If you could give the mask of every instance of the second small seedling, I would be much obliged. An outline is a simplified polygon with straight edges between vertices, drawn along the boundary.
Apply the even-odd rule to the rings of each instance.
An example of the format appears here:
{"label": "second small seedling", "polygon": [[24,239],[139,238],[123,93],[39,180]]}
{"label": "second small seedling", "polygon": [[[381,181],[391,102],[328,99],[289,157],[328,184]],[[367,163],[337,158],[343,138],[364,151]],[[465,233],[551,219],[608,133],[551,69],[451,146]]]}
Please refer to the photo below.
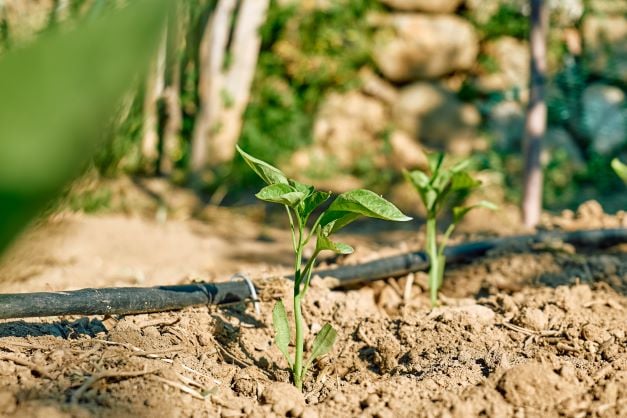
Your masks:
{"label": "second small seedling", "polygon": [[442,284],[446,260],[444,252],[449,238],[456,226],[468,212],[477,207],[483,207],[496,210],[497,206],[487,201],[481,201],[476,204],[468,206],[454,206],[452,210],[452,219],[440,241],[437,240],[437,219],[444,208],[453,200],[465,197],[471,192],[480,186],[480,181],[472,178],[468,172],[469,160],[462,161],[448,169],[443,168],[444,153],[435,153],[428,156],[429,171],[419,171],[405,172],[405,177],[416,189],[427,211],[426,232],[426,251],[430,259],[429,282],[430,298],[432,306],[436,306],[438,302],[438,292]]}

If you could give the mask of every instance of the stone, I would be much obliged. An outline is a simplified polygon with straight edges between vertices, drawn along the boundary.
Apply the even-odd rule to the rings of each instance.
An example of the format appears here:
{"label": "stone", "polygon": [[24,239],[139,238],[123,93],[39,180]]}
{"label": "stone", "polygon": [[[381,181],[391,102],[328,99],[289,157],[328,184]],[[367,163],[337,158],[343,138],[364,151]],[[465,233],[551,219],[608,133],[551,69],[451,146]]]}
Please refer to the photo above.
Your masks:
{"label": "stone", "polygon": [[281,382],[274,382],[265,388],[261,396],[261,400],[262,404],[271,405],[274,412],[280,416],[287,416],[288,412],[294,410],[298,410],[302,411],[305,407],[305,399],[303,394],[295,387],[289,383]]}
{"label": "stone", "polygon": [[380,169],[386,166],[388,158],[383,151],[385,144],[383,137],[390,125],[389,109],[382,101],[358,91],[351,91],[346,93],[330,93],[323,101],[315,118],[312,144],[296,151],[284,169],[288,175],[298,175],[304,180],[315,183],[317,187],[340,192],[355,188],[363,187],[362,181],[351,175],[358,163],[371,165],[368,169]]}
{"label": "stone", "polygon": [[389,140],[392,154],[391,163],[393,168],[397,170],[408,169],[423,168],[427,168],[427,158],[424,149],[418,144],[416,140],[406,133],[400,130],[394,130],[391,134]]}
{"label": "stone", "polygon": [[421,143],[435,147],[442,148],[454,153],[465,153],[470,150],[460,150],[460,146],[471,145],[478,136],[477,130],[481,120],[478,110],[471,104],[462,102],[455,94],[438,83],[424,82],[416,82],[402,89],[392,111],[394,120],[397,126],[412,136],[419,139]]}
{"label": "stone", "polygon": [[548,323],[548,319],[542,310],[535,308],[524,308],[516,319],[516,323],[519,325],[534,331],[542,331],[547,329]]}
{"label": "stone", "polygon": [[487,127],[494,140],[496,147],[502,150],[520,149],[521,142],[524,134],[525,114],[525,110],[520,102],[513,100],[503,100],[491,107],[488,112],[487,121]]}
{"label": "stone", "polygon": [[382,3],[394,9],[406,11],[418,11],[430,13],[453,13],[459,6],[462,2],[462,0],[436,0],[438,1],[430,0],[381,0]]}
{"label": "stone", "polygon": [[529,75],[529,50],[527,42],[509,36],[505,36],[486,43],[484,47],[484,53],[496,67],[493,71],[479,76],[476,81],[476,87],[482,92],[487,93],[500,91],[517,90],[524,102],[528,97]]}
{"label": "stone", "polygon": [[525,408],[541,408],[546,411],[551,409],[566,397],[569,396],[568,389],[573,389],[570,385],[558,375],[550,368],[541,364],[534,362],[518,365],[506,371],[497,384],[497,388],[503,395],[507,401],[515,406],[525,406]]}
{"label": "stone", "polygon": [[591,70],[596,74],[609,79],[618,81],[623,83],[627,83],[627,17],[624,15],[587,15],[584,19],[582,27],[582,35],[584,47],[584,55]]}
{"label": "stone", "polygon": [[412,13],[390,15],[386,22],[395,32],[395,36],[389,36],[389,30],[380,31],[376,37],[373,55],[373,59],[383,75],[388,79],[394,82],[406,82],[421,79],[434,79],[453,72],[469,70],[475,63],[479,49],[479,38],[474,28],[468,21],[453,15],[431,15]]}
{"label": "stone", "polygon": [[623,0],[588,0],[587,5],[588,10],[596,14],[615,15],[627,14],[627,3]]}
{"label": "stone", "polygon": [[561,127],[549,127],[546,132],[541,159],[542,163],[546,166],[553,159],[557,158],[557,160],[568,165],[568,170],[564,170],[571,173],[584,170],[587,166],[581,150],[577,145],[575,141],[568,131]]}
{"label": "stone", "polygon": [[625,98],[625,93],[619,88],[614,86],[597,83],[589,86],[585,89],[582,97],[583,107],[583,124],[591,140],[590,146],[597,152],[601,154],[610,155],[627,142],[627,110]]}

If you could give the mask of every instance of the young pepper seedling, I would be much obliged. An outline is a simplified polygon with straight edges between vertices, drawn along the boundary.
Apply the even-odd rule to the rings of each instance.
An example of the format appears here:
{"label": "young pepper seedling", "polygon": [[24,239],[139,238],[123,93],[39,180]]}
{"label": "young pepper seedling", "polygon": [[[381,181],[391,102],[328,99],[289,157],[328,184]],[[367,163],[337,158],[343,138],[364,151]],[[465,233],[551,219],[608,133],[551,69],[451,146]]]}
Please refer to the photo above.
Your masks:
{"label": "young pepper seedling", "polygon": [[[256,194],[257,198],[264,201],[284,205],[289,219],[294,251],[294,284],[293,295],[295,335],[295,351],[293,359],[288,350],[291,337],[287,314],[282,300],[276,303],[273,310],[273,324],[275,331],[275,343],[286,359],[292,374],[294,385],[301,391],[304,380],[311,365],[316,359],[330,351],[337,336],[336,330],[329,324],[325,324],[316,336],[308,359],[304,362],[304,331],[305,327],[302,312],[302,302],[309,287],[315,260],[321,251],[328,250],[341,254],[353,253],[353,248],[345,243],[331,241],[331,235],[358,218],[363,216],[393,221],[406,221],[411,220],[391,203],[371,191],[360,189],[340,194],[315,220],[310,228],[306,228],[313,212],[330,198],[331,194],[289,178],[277,168],[246,153],[238,145],[237,150],[249,166],[267,185]],[[304,263],[303,250],[312,239],[316,239],[312,256]]]}
{"label": "young pepper seedling", "polygon": [[448,240],[456,226],[468,212],[475,208],[482,207],[494,210],[498,207],[489,201],[482,201],[470,206],[454,206],[452,210],[452,219],[440,241],[437,240],[437,218],[450,201],[464,197],[480,186],[481,182],[471,177],[468,172],[469,160],[462,161],[447,169],[443,168],[444,153],[428,154],[428,172],[418,170],[410,172],[404,171],[405,177],[416,189],[427,211],[426,230],[426,251],[430,259],[429,280],[430,299],[432,306],[436,306],[438,302],[438,292],[442,284],[446,260],[444,253]]}

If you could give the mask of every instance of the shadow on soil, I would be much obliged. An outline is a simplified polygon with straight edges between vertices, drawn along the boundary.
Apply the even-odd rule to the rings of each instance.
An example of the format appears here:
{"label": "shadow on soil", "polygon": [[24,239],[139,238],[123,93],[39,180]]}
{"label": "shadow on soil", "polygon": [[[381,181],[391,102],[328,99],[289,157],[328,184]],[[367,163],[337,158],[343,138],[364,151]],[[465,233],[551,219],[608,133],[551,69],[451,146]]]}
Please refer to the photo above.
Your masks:
{"label": "shadow on soil", "polygon": [[23,320],[0,323],[0,338],[7,337],[29,337],[50,336],[59,337],[65,339],[71,339],[83,336],[95,337],[99,333],[108,332],[104,325],[100,320],[84,317],[72,322],[66,320],[56,321],[51,323],[29,322]]}

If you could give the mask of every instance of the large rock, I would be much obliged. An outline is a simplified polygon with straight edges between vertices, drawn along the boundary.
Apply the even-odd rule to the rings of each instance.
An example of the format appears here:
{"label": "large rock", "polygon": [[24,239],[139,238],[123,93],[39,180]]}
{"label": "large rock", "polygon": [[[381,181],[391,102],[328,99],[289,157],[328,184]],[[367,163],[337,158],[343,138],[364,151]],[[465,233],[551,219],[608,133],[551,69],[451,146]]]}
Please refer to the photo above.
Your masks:
{"label": "large rock", "polygon": [[48,25],[53,11],[56,6],[56,2],[52,0],[6,0],[0,2],[0,11],[2,8],[2,3],[4,3],[4,13],[5,21],[8,27],[12,42],[20,42],[29,40]]}
{"label": "large rock", "polygon": [[431,13],[452,13],[457,9],[462,2],[462,0],[381,0],[381,2],[395,9],[406,11],[419,11]]}
{"label": "large rock", "polygon": [[589,11],[595,14],[618,15],[623,14],[627,14],[627,2],[624,0],[588,0],[587,5]]}
{"label": "large rock", "polygon": [[502,91],[515,89],[519,91],[524,99],[528,96],[527,92],[529,83],[529,62],[530,56],[527,42],[511,37],[502,37],[486,43],[484,47],[484,53],[488,57],[495,67],[492,71],[479,76],[477,80],[477,86],[480,91],[487,93],[497,91]]}
{"label": "large rock", "polygon": [[625,83],[627,83],[627,17],[619,15],[608,16],[598,15],[589,15],[584,20],[582,31],[584,46],[584,53],[593,72],[607,78]]}
{"label": "large rock", "polygon": [[420,79],[433,79],[457,71],[470,69],[474,64],[478,53],[479,45],[478,37],[473,27],[468,21],[452,15],[394,14],[386,22],[397,32],[394,37],[386,36],[387,30],[380,33],[375,44],[374,59],[378,67],[386,78],[395,82],[405,82]]}
{"label": "large rock", "polygon": [[473,105],[460,101],[454,93],[439,84],[428,82],[418,82],[403,88],[400,92],[399,98],[393,109],[394,120],[397,126],[417,138],[423,143],[460,154],[466,154],[472,149],[474,140],[478,137],[477,130],[481,120],[478,111]]}
{"label": "large rock", "polygon": [[584,125],[591,140],[591,147],[600,154],[610,154],[616,149],[623,145],[627,142],[627,110],[625,98],[625,94],[620,88],[613,86],[601,84],[593,84],[585,89],[583,96],[583,103]]}
{"label": "large rock", "polygon": [[363,187],[360,179],[352,175],[357,164],[369,164],[368,170],[376,170],[385,166],[386,158],[382,150],[384,143],[381,138],[389,124],[389,115],[383,103],[358,91],[352,91],[344,94],[336,93],[329,94],[320,105],[314,124],[312,144],[295,152],[286,168],[287,172],[323,188],[339,192],[354,188]]}
{"label": "large rock", "polygon": [[489,109],[487,120],[487,128],[497,148],[504,150],[520,149],[520,146],[523,135],[525,119],[525,111],[523,107],[519,102],[512,100],[504,100],[496,104]]}

